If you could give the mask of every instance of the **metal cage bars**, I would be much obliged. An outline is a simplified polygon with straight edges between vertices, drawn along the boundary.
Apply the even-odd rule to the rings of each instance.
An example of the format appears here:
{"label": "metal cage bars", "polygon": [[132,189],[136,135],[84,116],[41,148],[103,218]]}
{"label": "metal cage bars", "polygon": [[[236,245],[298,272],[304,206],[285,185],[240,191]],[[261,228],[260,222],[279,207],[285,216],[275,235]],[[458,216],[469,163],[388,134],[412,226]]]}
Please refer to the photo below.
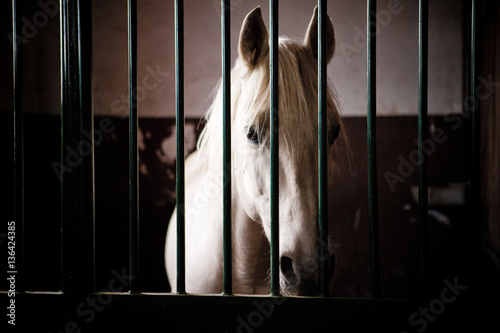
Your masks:
{"label": "metal cage bars", "polygon": [[16,229],[18,230],[16,240],[18,245],[17,256],[17,264],[18,278],[17,289],[24,290],[23,276],[24,272],[24,176],[23,135],[23,114],[22,67],[22,54],[23,44],[17,40],[21,34],[21,14],[16,0],[12,0],[12,8],[13,50],[13,125],[13,185],[13,210],[11,213],[12,220],[17,223]]}
{"label": "metal cage bars", "polygon": [[233,294],[232,285],[232,213],[231,209],[232,203],[231,154],[231,56],[230,33],[230,0],[221,0],[221,12],[222,59],[223,95],[223,134],[223,163],[222,167],[223,173],[223,264],[223,290],[224,294],[229,295]]}
{"label": "metal cage bars", "polygon": [[279,70],[278,35],[279,5],[279,1],[275,0],[270,0],[270,5],[270,99],[270,137],[271,163],[270,168],[271,186],[270,190],[271,200],[270,204],[271,224],[271,238],[270,242],[271,250],[270,266],[271,268],[271,295],[275,296],[280,295],[280,277],[279,271],[280,267],[279,248],[279,150],[279,93],[278,84]]}
{"label": "metal cage bars", "polygon": [[[92,73],[92,51],[91,6],[89,2],[74,0],[61,0],[60,5],[61,79],[61,160],[64,146],[81,144],[83,130],[93,134],[93,118],[91,85]],[[73,173],[65,173],[62,169],[61,188],[62,213],[61,224],[61,293],[94,292],[94,212],[93,141],[91,153]],[[376,167],[376,36],[374,28],[376,8],[374,0],[367,0],[367,64],[368,118],[367,123],[370,227],[372,267],[372,290],[374,298],[380,298],[380,277],[378,239],[378,213]],[[128,0],[129,45],[130,131],[129,153],[130,230],[130,292],[139,292],[138,232],[139,228],[138,201],[137,98],[137,0]],[[16,284],[19,291],[26,290],[22,283],[24,246],[23,241],[24,225],[23,128],[22,85],[22,43],[15,42],[21,25],[18,1],[12,0],[14,105],[13,110],[13,171],[14,208],[12,213],[19,227],[18,249],[20,283]],[[426,266],[427,240],[427,162],[422,150],[422,143],[427,136],[428,0],[419,0],[419,139],[419,155],[422,162],[419,168],[420,245],[421,259],[422,289],[424,294],[427,272]],[[184,121],[183,90],[183,0],[176,0],[176,58],[177,162],[178,224],[181,228],[178,232],[178,267],[184,268],[183,228],[184,222],[184,153],[183,130]],[[277,56],[277,44],[278,0],[270,0],[271,40],[271,133],[274,137],[272,157],[276,162],[278,141]],[[324,42],[322,30],[326,13],[326,1],[319,1],[319,49],[318,78],[320,87],[318,109],[320,157],[325,137],[324,124],[325,107],[322,101],[325,95],[326,66],[323,62]],[[228,1],[221,0],[222,15],[221,26],[223,38],[223,77],[225,96],[225,114],[230,115],[230,65],[229,34],[230,10]],[[478,131],[479,122],[478,101],[474,100],[474,113],[472,119],[471,203],[476,203],[479,184],[477,155],[479,142]],[[278,206],[273,207],[272,268],[271,295],[279,295],[279,263]],[[476,46],[477,1],[471,0],[470,92],[475,93],[477,79]],[[224,294],[232,294],[230,262],[230,213],[224,224],[225,243]],[[227,115],[224,120],[226,139],[231,134]],[[322,296],[327,294],[325,280],[322,276]],[[230,175],[226,157],[224,174]],[[277,198],[278,187],[274,185],[273,198]],[[181,273],[177,281],[183,283],[185,276]],[[272,168],[273,179],[277,179],[277,172]],[[324,237],[325,221],[320,223]],[[321,197],[326,198],[326,187],[322,191]],[[179,292],[184,292],[183,284],[179,284]],[[327,211],[319,208],[320,216]],[[226,153],[230,151],[230,146],[225,146]],[[323,265],[321,276],[326,272]]]}
{"label": "metal cage bars", "polygon": [[327,70],[326,47],[326,26],[328,18],[327,13],[327,0],[320,0],[318,3],[318,185],[318,220],[319,240],[323,246],[320,246],[318,255],[319,261],[319,283],[320,295],[324,296],[328,296],[329,292],[328,269],[328,247],[323,245],[328,243],[328,152],[327,135],[328,131],[327,124]]}
{"label": "metal cage bars", "polygon": [[184,5],[182,0],[175,0],[175,55],[176,109],[176,126],[177,130],[176,145],[176,197],[177,213],[176,217],[177,237],[177,292],[181,294],[185,293],[185,218],[185,194],[184,189],[185,185],[184,162],[184,118],[184,43],[183,37],[184,21],[184,15],[183,13]]}
{"label": "metal cage bars", "polygon": [[128,37],[128,59],[129,81],[129,246],[130,292],[135,293],[139,291],[139,200],[139,171],[138,167],[139,161],[139,156],[137,136],[138,132],[138,117],[137,94],[137,0],[127,0]]}
{"label": "metal cage bars", "polygon": [[[368,166],[368,200],[370,235],[371,261],[372,296],[377,299],[381,297],[380,274],[380,261],[378,207],[377,153],[376,117],[377,99],[376,82],[377,75],[376,66],[376,40],[377,28],[376,15],[377,11],[376,0],[367,0],[367,107],[367,136]],[[419,233],[420,263],[421,285],[421,295],[424,296],[428,282],[427,269],[427,255],[428,247],[427,242],[428,232],[427,228],[428,212],[428,179],[427,175],[428,163],[423,150],[423,143],[428,135],[428,32],[428,0],[419,0],[419,30],[418,53],[419,57],[418,94],[418,152],[419,158],[418,177]]]}
{"label": "metal cage bars", "polygon": [[427,289],[428,280],[427,269],[427,255],[428,247],[427,243],[428,231],[427,223],[428,219],[428,161],[423,149],[423,142],[428,138],[428,0],[419,0],[419,53],[418,116],[418,153],[420,161],[418,171],[418,186],[419,192],[418,196],[419,214],[419,233],[421,288],[421,295],[424,296]]}
{"label": "metal cage bars", "polygon": [[[94,148],[93,135],[92,70],[92,45],[91,41],[92,29],[91,2],[85,1],[64,0],[60,2],[61,80],[61,158],[64,162],[63,151],[66,146],[76,147],[81,150],[89,148],[89,156],[70,172],[61,171],[61,205],[62,209],[61,228],[61,292],[69,294],[94,292],[94,165],[93,152]],[[91,134],[91,142],[90,147],[84,147],[83,131]]]}
{"label": "metal cage bars", "polygon": [[[471,134],[470,163],[471,183],[469,191],[469,209],[470,213],[469,220],[467,227],[473,235],[475,241],[480,242],[481,226],[478,222],[481,218],[481,195],[481,131],[480,98],[477,98],[477,90],[480,86],[479,77],[480,73],[477,61],[479,58],[479,50],[477,47],[478,38],[481,36],[477,32],[479,20],[479,7],[478,0],[471,0],[470,30],[470,58],[469,95],[469,107],[471,111]],[[479,246],[467,255],[467,261],[471,267],[471,272],[477,271],[478,263],[477,258],[479,254]],[[470,273],[469,279],[473,279],[474,273]]]}
{"label": "metal cage bars", "polygon": [[372,298],[380,298],[380,279],[379,246],[378,219],[378,193],[377,170],[376,124],[376,23],[376,0],[368,0],[367,3],[367,140],[368,162],[368,206],[369,216],[371,263]]}

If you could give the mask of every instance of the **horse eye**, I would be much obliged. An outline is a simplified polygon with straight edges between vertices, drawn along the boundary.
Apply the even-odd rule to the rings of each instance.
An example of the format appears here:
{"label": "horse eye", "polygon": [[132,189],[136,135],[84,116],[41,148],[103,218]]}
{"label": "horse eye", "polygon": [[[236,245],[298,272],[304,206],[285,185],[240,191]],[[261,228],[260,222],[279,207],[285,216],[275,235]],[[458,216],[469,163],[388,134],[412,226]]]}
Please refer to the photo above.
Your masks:
{"label": "horse eye", "polygon": [[259,137],[257,131],[253,128],[255,127],[250,127],[248,128],[247,137],[248,141],[253,144],[259,144],[260,142]]}

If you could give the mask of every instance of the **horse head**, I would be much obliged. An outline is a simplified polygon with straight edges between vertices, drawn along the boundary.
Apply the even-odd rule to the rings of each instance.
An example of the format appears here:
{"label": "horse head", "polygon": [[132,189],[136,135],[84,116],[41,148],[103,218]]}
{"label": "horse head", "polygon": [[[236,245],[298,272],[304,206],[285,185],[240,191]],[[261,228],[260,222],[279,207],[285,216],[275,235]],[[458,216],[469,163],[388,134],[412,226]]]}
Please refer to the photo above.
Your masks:
{"label": "horse head", "polygon": [[[318,229],[318,79],[318,13],[316,8],[302,44],[287,38],[279,38],[279,49],[279,190],[280,284],[284,294],[315,294],[318,284],[318,262],[329,258],[318,258],[318,246],[328,246],[319,242]],[[254,221],[261,224],[266,237],[270,239],[270,61],[269,35],[258,7],[248,14],[242,25],[239,42],[239,57],[232,72],[232,142],[233,176],[238,197],[247,215]],[[328,174],[332,175],[336,166],[332,154],[333,146],[341,132],[342,124],[332,90],[328,88],[327,101],[328,155],[329,153]],[[332,59],[335,47],[334,28],[328,17],[326,33],[326,51],[327,63]],[[329,187],[333,179],[330,175]]]}

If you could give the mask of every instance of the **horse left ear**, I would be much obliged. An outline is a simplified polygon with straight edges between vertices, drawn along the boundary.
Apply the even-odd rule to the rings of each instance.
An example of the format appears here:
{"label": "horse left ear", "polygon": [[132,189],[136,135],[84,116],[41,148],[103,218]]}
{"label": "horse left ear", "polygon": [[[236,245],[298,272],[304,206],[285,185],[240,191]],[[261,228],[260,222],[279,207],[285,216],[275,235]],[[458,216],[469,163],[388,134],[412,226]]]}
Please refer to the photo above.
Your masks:
{"label": "horse left ear", "polygon": [[[314,10],[312,18],[309,24],[304,43],[305,47],[309,48],[313,53],[315,58],[318,59],[318,6]],[[335,41],[334,30],[333,25],[329,16],[327,14],[326,27],[326,55],[327,63],[329,63],[333,56],[335,49]]]}

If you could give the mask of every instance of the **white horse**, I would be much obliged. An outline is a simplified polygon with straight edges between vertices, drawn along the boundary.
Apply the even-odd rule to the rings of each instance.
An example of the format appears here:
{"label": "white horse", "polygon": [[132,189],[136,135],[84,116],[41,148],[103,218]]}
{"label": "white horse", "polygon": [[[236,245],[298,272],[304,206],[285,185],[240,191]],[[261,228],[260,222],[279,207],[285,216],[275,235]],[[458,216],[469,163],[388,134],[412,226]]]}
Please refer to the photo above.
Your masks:
{"label": "white horse", "polygon": [[[232,184],[232,258],[233,293],[238,294],[268,294],[270,290],[269,276],[270,202],[270,153],[269,136],[270,100],[269,37],[259,7],[247,14],[241,29],[239,43],[239,57],[231,72]],[[317,100],[318,96],[317,71],[317,9],[315,9],[303,44],[287,38],[279,38],[279,222],[280,285],[284,295],[316,294],[318,282],[318,243],[317,210],[318,205],[317,138],[318,129]],[[185,219],[186,291],[190,293],[221,293],[223,284],[222,223],[222,91],[220,83],[214,101],[207,114],[207,122],[198,144],[198,150],[186,159]],[[342,124],[332,90],[328,89],[328,102],[329,182],[331,186],[335,165],[332,155],[333,144],[339,135]],[[169,225],[165,250],[166,268],[172,291],[176,292],[176,211],[174,211]],[[327,63],[333,57],[335,46],[333,24],[327,19]]]}

